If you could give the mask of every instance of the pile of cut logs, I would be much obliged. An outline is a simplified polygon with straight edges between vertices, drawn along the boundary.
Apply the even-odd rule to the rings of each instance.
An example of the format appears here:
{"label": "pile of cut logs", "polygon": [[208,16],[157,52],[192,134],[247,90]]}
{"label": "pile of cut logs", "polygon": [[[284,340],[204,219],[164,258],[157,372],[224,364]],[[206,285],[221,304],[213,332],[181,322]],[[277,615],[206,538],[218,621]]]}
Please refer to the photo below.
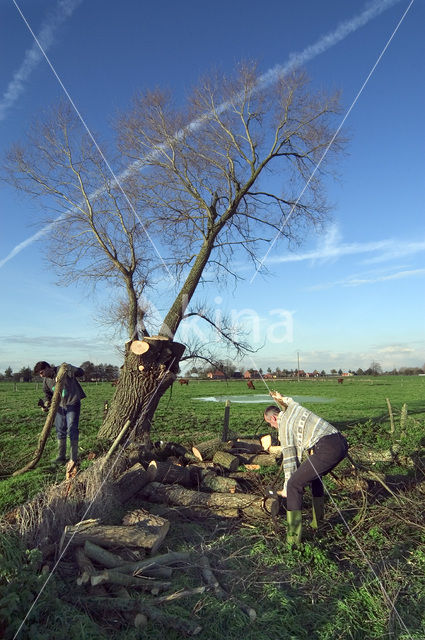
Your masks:
{"label": "pile of cut logs", "polygon": [[[108,525],[97,519],[87,520],[65,527],[59,547],[59,554],[69,558],[71,554],[78,569],[77,583],[79,587],[77,596],[83,608],[89,608],[97,617],[113,611],[123,619],[138,627],[144,627],[148,620],[190,636],[200,633],[201,627],[196,620],[171,616],[163,612],[163,605],[182,598],[210,592],[222,600],[231,600],[253,621],[256,617],[256,611],[225,591],[219,583],[205,553],[158,552],[170,528],[170,519],[186,518],[269,518],[278,514],[280,506],[276,495],[261,495],[260,484],[255,482],[253,470],[263,465],[272,465],[279,461],[280,447],[273,447],[270,435],[260,439],[240,438],[226,442],[210,440],[190,449],[175,443],[158,443],[148,451],[142,446],[133,445],[120,453],[126,457],[127,470],[121,473],[114,484],[116,495],[122,504],[128,502],[137,507],[128,512],[120,525]],[[172,575],[183,570],[194,572],[196,584],[193,588],[176,590],[172,585]],[[139,591],[144,591],[143,598],[133,596]],[[78,475],[69,482],[78,482]],[[237,470],[244,464],[246,470]],[[148,503],[157,503],[149,508]]]}
{"label": "pile of cut logs", "polygon": [[[144,448],[135,446],[127,453],[129,468],[118,479],[116,487],[120,501],[125,502],[134,497],[147,501],[180,508],[188,517],[216,516],[233,518],[242,516],[258,518],[278,515],[280,501],[275,497],[268,497],[261,494],[253,481],[253,471],[263,466],[277,465],[281,458],[281,448],[272,444],[271,436],[267,435],[258,439],[248,438],[239,438],[225,442],[215,439],[193,446],[191,451],[179,444],[169,443],[163,445],[159,443],[148,455]],[[243,465],[245,470],[237,471]],[[251,492],[254,485],[256,491]]]}

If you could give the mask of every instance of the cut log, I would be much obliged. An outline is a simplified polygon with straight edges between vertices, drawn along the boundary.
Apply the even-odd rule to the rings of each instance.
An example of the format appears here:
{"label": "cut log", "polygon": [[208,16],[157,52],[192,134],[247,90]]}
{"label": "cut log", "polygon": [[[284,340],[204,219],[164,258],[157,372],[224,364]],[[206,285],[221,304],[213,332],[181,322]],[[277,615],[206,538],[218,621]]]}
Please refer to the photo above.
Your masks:
{"label": "cut log", "polygon": [[163,541],[169,530],[170,523],[165,519],[155,516],[150,520],[147,518],[143,525],[140,524],[128,526],[123,526],[101,525],[98,520],[94,520],[83,521],[74,525],[67,525],[64,530],[60,544],[60,550],[66,545],[78,546],[83,546],[86,540],[107,548],[119,546],[123,547],[137,548],[141,547],[148,550],[154,554]]}
{"label": "cut log", "polygon": [[214,464],[218,464],[224,469],[231,472],[236,471],[240,464],[239,458],[225,451],[218,451],[213,455],[213,460]]}
{"label": "cut log", "polygon": [[196,458],[201,461],[206,460],[212,460],[214,454],[218,451],[227,451],[230,447],[229,443],[220,441],[219,439],[213,439],[196,445],[192,447],[192,451]]}
{"label": "cut log", "polygon": [[121,565],[125,562],[118,554],[112,553],[88,540],[86,540],[84,544],[84,551],[86,556],[97,563],[103,567],[109,568],[113,568],[117,567]]}
{"label": "cut log", "polygon": [[263,518],[270,515],[276,516],[280,508],[278,499],[269,499],[266,507],[263,499],[251,494],[204,493],[183,488],[178,485],[164,485],[154,482],[143,488],[140,494],[142,498],[155,502],[184,506],[199,509],[201,515],[217,515],[225,517],[235,517],[235,513],[240,516]]}
{"label": "cut log", "polygon": [[199,487],[201,491],[205,491],[225,493],[235,493],[239,486],[236,480],[234,479],[222,476],[219,476],[215,473],[210,471],[209,473],[205,474],[200,483]]}
{"label": "cut log", "polygon": [[127,471],[121,475],[116,484],[120,499],[122,502],[126,502],[136,494],[143,487],[152,480],[150,473],[144,469],[141,463],[136,463]]}
{"label": "cut log", "polygon": [[159,462],[153,460],[150,463],[147,470],[151,479],[161,483],[172,484],[180,484],[185,487],[193,487],[197,486],[198,480],[197,472],[185,467],[172,464],[168,462]]}
{"label": "cut log", "polygon": [[277,464],[280,456],[278,456],[266,453],[255,455],[250,458],[249,463],[250,465],[271,466]]}

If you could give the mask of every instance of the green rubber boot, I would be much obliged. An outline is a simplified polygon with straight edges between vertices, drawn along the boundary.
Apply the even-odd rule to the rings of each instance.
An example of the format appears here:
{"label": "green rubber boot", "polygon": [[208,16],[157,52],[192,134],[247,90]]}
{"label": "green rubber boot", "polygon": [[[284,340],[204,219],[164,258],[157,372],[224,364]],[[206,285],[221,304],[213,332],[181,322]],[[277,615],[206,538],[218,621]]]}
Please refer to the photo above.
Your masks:
{"label": "green rubber boot", "polygon": [[58,439],[58,455],[56,459],[53,461],[57,464],[62,464],[66,462],[66,439]]}
{"label": "green rubber boot", "polygon": [[313,515],[311,523],[311,527],[314,529],[318,529],[321,521],[323,521],[324,515],[324,496],[316,497],[313,496],[312,501],[312,511]]}
{"label": "green rubber boot", "polygon": [[71,440],[70,443],[71,446],[70,451],[70,460],[75,463],[77,463],[78,459],[78,440]]}
{"label": "green rubber boot", "polygon": [[302,524],[302,513],[300,509],[295,511],[287,511],[287,542],[289,546],[299,546],[301,542]]}

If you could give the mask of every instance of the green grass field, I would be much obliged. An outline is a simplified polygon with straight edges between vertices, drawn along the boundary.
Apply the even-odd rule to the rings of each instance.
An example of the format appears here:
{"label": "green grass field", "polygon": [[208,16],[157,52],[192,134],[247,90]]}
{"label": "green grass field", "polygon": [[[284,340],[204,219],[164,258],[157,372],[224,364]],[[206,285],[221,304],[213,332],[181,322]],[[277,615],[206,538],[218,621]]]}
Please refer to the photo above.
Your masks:
{"label": "green grass field", "polygon": [[[310,495],[306,495],[305,543],[299,551],[286,549],[284,519],[242,525],[173,523],[164,549],[207,551],[223,587],[242,602],[256,609],[258,617],[253,624],[233,601],[221,602],[210,593],[167,606],[166,613],[197,620],[204,629],[198,637],[204,640],[272,640],[329,640],[336,638],[343,640],[422,640],[425,636],[425,517],[423,475],[415,468],[374,468],[390,478],[399,473],[405,478],[395,498],[378,487],[362,497],[340,488],[327,476],[327,526],[316,536],[308,526]],[[285,395],[298,396],[300,402],[340,428],[347,436],[353,448],[362,444],[374,449],[386,449],[397,439],[404,454],[425,456],[425,377],[382,376],[374,378],[351,378],[338,385],[336,380],[271,381],[270,386]],[[63,471],[50,463],[56,452],[55,434],[51,435],[38,468],[15,478],[10,474],[30,460],[46,415],[36,406],[42,390],[32,383],[15,384],[0,384],[0,514],[29,499],[47,485],[63,480]],[[151,439],[192,444],[222,434],[225,396],[244,396],[248,400],[268,391],[262,382],[255,381],[256,391],[249,390],[244,381],[191,381],[187,387],[177,384],[160,400]],[[177,640],[182,634],[150,624],[142,633],[106,614],[102,622],[69,604],[70,593],[75,595],[75,578],[58,569],[44,590],[18,638],[125,640],[140,638]],[[19,540],[6,534],[0,541],[0,621],[0,636],[11,639],[45,581],[41,575],[37,550],[27,551]],[[88,466],[87,454],[102,451],[108,445],[97,441],[96,434],[102,420],[104,402],[111,400],[114,390],[109,383],[84,385],[87,396],[83,403],[80,425],[82,466]],[[251,435],[269,432],[261,414],[268,402],[266,397],[261,403],[231,403],[230,432],[239,435]],[[198,586],[200,578],[195,569],[192,575],[179,578],[181,587]],[[387,397],[392,405],[395,435],[391,437]],[[199,397],[214,397],[222,401],[200,401]],[[278,469],[267,470],[271,480]],[[403,405],[407,405],[407,417],[401,413]]]}

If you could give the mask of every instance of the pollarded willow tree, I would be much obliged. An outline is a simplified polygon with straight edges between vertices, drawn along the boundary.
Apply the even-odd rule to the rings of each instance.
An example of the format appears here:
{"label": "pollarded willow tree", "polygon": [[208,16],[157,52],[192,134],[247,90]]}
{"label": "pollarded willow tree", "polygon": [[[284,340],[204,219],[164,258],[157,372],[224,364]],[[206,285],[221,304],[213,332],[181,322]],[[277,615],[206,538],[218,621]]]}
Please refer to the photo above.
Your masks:
{"label": "pollarded willow tree", "polygon": [[[136,95],[132,107],[118,119],[117,128],[120,159],[127,158],[127,170],[120,172],[120,186],[111,177],[91,143],[81,131],[75,138],[60,128],[60,143],[54,138],[52,151],[34,143],[13,149],[8,159],[9,173],[17,186],[62,204],[60,215],[66,227],[54,226],[54,233],[61,233],[66,259],[59,263],[60,269],[75,273],[82,255],[85,275],[116,278],[125,288],[129,303],[129,335],[119,382],[111,407],[98,435],[113,439],[127,419],[131,421],[137,439],[149,442],[151,421],[161,396],[174,381],[185,347],[177,341],[182,321],[200,311],[192,307],[195,293],[207,269],[230,274],[235,253],[244,250],[256,266],[272,240],[297,241],[305,235],[307,227],[325,222],[328,210],[322,178],[331,158],[341,150],[341,140],[334,140],[335,116],[339,110],[339,95],[313,91],[303,73],[292,73],[266,85],[251,65],[242,65],[232,79],[219,74],[200,83],[183,107],[176,109],[170,96],[159,91]],[[175,276],[171,305],[155,335],[150,336],[144,323],[137,331],[137,312],[140,293],[161,265]],[[48,173],[36,158],[41,152],[44,163],[52,165]],[[78,136],[78,160],[70,151]]]}

